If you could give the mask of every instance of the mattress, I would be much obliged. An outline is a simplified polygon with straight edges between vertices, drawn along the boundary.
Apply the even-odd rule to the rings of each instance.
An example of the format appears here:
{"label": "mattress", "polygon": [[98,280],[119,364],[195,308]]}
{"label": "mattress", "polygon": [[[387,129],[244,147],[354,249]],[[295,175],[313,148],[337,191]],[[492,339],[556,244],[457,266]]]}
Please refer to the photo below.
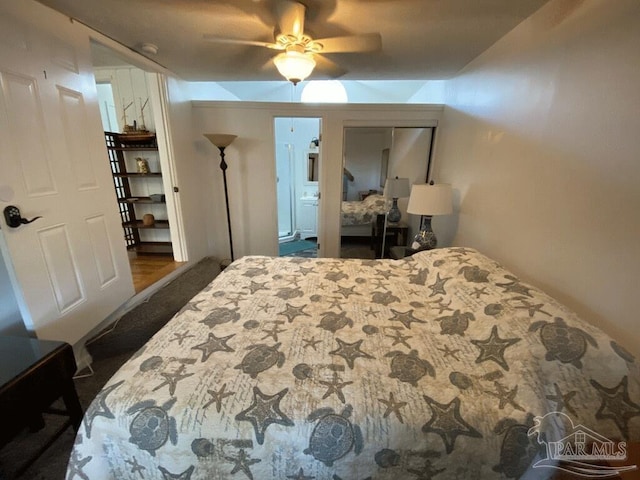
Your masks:
{"label": "mattress", "polygon": [[381,195],[370,195],[361,201],[343,201],[341,209],[341,226],[370,225],[375,220],[378,214],[384,214],[388,212],[391,207],[391,203],[388,199]]}
{"label": "mattress", "polygon": [[584,471],[585,456],[559,457],[558,444],[607,445],[612,456],[640,438],[640,386],[636,358],[603,332],[580,319],[561,304],[472,248],[447,248],[421,252],[401,260],[310,259],[249,256],[238,259],[198,294],[109,380],[88,409],[71,454],[67,478],[100,479],[339,479],[458,478],[546,478],[562,467]]}

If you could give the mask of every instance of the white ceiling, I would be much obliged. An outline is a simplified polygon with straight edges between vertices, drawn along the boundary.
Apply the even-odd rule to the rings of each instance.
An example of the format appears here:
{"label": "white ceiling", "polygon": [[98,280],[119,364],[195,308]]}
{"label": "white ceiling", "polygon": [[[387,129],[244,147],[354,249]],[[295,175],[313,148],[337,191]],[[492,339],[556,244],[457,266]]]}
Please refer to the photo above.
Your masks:
{"label": "white ceiling", "polygon": [[[328,37],[378,32],[382,39],[382,50],[374,53],[340,53],[325,55],[347,72],[340,79],[351,80],[429,80],[449,78],[549,0],[300,0],[307,8],[305,32],[316,39]],[[270,60],[277,52],[263,47],[212,43],[202,37],[206,34],[237,39],[273,42],[276,19],[274,12],[276,0],[38,0],[43,4],[79,21],[139,53],[143,43],[153,43],[159,48],[157,55],[143,54],[188,81],[261,81],[281,79]],[[308,80],[327,78],[317,69]],[[101,63],[111,62],[105,57]]]}

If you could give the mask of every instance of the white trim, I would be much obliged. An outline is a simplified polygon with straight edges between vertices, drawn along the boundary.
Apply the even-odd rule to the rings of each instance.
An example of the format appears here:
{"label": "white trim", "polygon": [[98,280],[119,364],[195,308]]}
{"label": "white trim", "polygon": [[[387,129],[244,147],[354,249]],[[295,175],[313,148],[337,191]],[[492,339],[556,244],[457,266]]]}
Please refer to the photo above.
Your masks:
{"label": "white trim", "polygon": [[175,163],[175,159],[171,129],[170,120],[167,110],[168,98],[166,78],[163,74],[146,72],[148,83],[149,93],[153,110],[157,141],[161,167],[163,174],[162,178],[166,199],[167,213],[170,226],[170,235],[172,244],[174,260],[180,262],[188,261],[188,256],[186,238],[184,228],[180,194],[173,189],[179,185]]}

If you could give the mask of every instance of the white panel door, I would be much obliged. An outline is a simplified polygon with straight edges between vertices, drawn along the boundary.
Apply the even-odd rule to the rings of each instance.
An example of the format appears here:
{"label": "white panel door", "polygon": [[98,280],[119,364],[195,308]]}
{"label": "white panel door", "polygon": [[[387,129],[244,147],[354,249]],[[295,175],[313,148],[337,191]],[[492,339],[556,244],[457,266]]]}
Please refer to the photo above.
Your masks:
{"label": "white panel door", "polygon": [[134,294],[133,286],[101,125],[90,61],[87,36],[61,31],[54,36],[22,23],[19,19],[3,14],[0,18],[0,29],[3,33],[0,47],[0,183],[11,187],[15,193],[11,200],[0,202],[0,208],[15,204],[25,218],[42,217],[32,223],[10,228],[2,218],[0,230],[16,281],[23,322],[40,338],[63,340],[74,344]]}

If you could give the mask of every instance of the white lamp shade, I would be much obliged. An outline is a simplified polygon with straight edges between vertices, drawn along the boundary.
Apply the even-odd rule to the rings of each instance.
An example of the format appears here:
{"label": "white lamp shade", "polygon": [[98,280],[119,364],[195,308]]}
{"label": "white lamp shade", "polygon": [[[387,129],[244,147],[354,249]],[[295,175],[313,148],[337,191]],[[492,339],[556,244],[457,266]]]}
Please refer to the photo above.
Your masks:
{"label": "white lamp shade", "polygon": [[214,145],[219,148],[225,148],[230,145],[237,136],[229,134],[204,134],[205,137]]}
{"label": "white lamp shade", "polygon": [[384,196],[388,198],[401,198],[408,197],[410,193],[410,186],[408,178],[387,178],[385,182],[384,192]]}
{"label": "white lamp shade", "polygon": [[276,67],[281,75],[295,84],[307,78],[312,72],[316,65],[316,63],[312,55],[295,51],[287,51],[276,56],[273,60]]}
{"label": "white lamp shade", "polygon": [[452,189],[450,184],[416,184],[412,186],[407,209],[408,214],[425,215],[446,215],[452,213]]}

